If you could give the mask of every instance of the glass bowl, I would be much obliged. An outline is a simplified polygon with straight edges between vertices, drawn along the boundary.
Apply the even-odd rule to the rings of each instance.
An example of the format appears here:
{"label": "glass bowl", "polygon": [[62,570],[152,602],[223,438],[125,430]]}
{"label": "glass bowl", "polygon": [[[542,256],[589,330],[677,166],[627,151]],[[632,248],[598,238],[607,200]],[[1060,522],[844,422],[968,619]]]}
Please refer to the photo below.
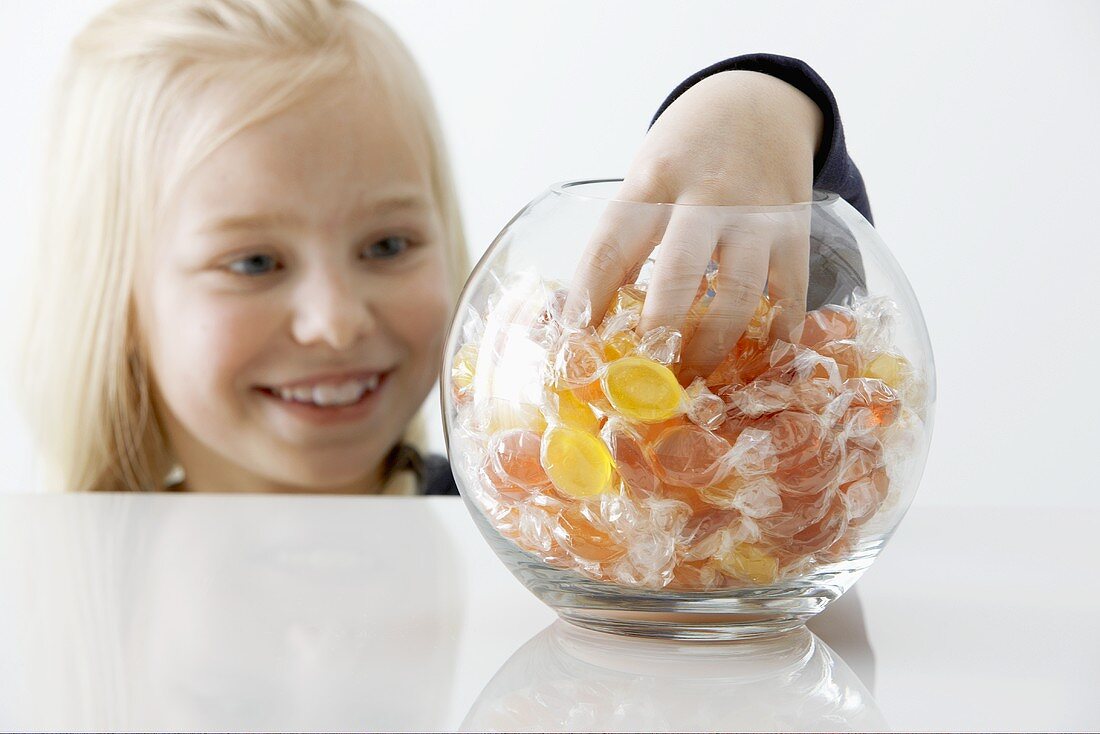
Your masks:
{"label": "glass bowl", "polygon": [[933,355],[919,305],[902,271],[870,223],[837,195],[815,191],[813,202],[780,206],[695,206],[617,201],[618,179],[555,184],[512,218],[478,263],[461,296],[446,346],[441,388],[448,453],[460,492],[479,529],[513,575],[565,620],[591,629],[656,637],[725,639],[776,634],[797,628],[848,589],[880,552],[912,501],[924,467],[931,433],[935,390]]}

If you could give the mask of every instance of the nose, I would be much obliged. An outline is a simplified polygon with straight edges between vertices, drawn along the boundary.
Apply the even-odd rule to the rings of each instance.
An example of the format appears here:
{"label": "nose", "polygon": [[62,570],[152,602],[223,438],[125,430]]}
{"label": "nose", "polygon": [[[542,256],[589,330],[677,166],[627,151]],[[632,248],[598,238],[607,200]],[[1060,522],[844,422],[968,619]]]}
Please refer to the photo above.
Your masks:
{"label": "nose", "polygon": [[335,350],[342,351],[348,349],[376,328],[377,323],[367,295],[360,284],[356,284],[350,274],[333,265],[318,268],[302,282],[296,294],[292,328],[293,339],[303,345],[326,344]]}

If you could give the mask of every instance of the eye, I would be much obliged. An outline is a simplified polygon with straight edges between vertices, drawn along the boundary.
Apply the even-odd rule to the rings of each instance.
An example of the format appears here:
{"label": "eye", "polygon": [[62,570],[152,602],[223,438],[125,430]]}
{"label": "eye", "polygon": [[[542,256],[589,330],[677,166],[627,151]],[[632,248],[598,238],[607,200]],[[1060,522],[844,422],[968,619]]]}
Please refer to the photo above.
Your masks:
{"label": "eye", "polygon": [[234,261],[228,265],[229,270],[237,275],[252,276],[261,275],[272,272],[278,268],[278,263],[272,256],[264,254],[255,254]]}
{"label": "eye", "polygon": [[367,250],[367,257],[374,259],[391,259],[405,252],[410,246],[408,239],[402,236],[390,236],[381,239],[370,245]]}

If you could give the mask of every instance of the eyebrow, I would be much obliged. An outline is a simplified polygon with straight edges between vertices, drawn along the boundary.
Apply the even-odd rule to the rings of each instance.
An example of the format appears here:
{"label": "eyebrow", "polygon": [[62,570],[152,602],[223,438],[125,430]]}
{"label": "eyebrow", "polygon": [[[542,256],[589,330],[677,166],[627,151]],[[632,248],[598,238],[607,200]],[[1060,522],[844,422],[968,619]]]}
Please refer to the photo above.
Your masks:
{"label": "eyebrow", "polygon": [[[207,233],[240,230],[252,230],[278,226],[292,226],[300,224],[300,218],[286,211],[222,217],[203,227],[202,231]],[[364,218],[370,216],[383,216],[395,212],[425,210],[429,209],[429,204],[422,195],[408,195],[387,198],[357,207],[352,213],[354,218]]]}

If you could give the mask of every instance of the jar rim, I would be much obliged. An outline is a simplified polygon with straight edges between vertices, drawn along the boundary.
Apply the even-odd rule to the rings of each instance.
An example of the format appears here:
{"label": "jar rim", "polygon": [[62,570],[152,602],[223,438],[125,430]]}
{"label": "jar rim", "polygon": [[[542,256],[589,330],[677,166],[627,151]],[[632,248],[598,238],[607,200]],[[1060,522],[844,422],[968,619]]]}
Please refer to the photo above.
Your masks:
{"label": "jar rim", "polygon": [[840,198],[836,193],[814,188],[811,201],[772,205],[708,205],[682,204],[671,202],[641,202],[615,198],[613,195],[604,195],[593,190],[599,187],[623,183],[623,178],[604,178],[602,179],[584,179],[560,181],[551,185],[549,189],[552,194],[593,201],[614,202],[643,206],[686,207],[748,212],[779,212],[800,210],[811,204],[822,206],[830,205]]}

